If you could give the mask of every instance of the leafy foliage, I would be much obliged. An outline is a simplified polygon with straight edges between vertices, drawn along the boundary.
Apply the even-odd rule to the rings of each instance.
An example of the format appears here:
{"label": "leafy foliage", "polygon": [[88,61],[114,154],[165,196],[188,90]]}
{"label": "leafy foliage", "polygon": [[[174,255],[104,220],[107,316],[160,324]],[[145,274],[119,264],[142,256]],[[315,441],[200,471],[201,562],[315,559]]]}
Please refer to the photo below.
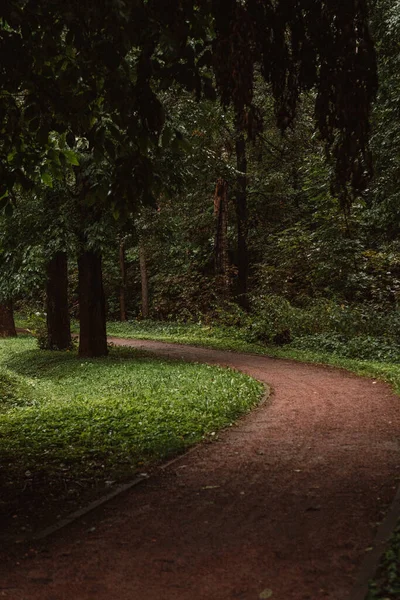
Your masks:
{"label": "leafy foliage", "polygon": [[257,0],[200,3],[160,2],[131,3],[126,0],[113,0],[95,8],[89,3],[53,2],[51,11],[46,10],[46,1],[8,0],[0,11],[0,33],[2,92],[0,96],[0,112],[3,122],[0,150],[2,159],[2,196],[13,190],[15,184],[30,189],[39,170],[43,184],[51,186],[53,175],[58,176],[57,165],[77,162],[67,147],[74,148],[78,138],[86,138],[95,157],[106,157],[111,162],[113,195],[127,202],[137,193],[147,195],[158,186],[152,163],[165,121],[165,110],[154,89],[165,89],[175,83],[201,97],[213,97],[212,69],[224,104],[233,103],[236,112],[251,126],[257,121],[252,105],[255,67],[260,64],[263,78],[270,84],[276,104],[279,125],[285,129],[293,120],[301,91],[317,87],[316,108],[318,126],[324,140],[334,151],[338,184],[343,192],[349,182],[355,190],[361,187],[368,164],[367,143],[369,107],[376,88],[375,57],[368,29],[367,4],[365,0],[351,0],[344,9],[343,2],[321,3],[317,1],[264,3]]}

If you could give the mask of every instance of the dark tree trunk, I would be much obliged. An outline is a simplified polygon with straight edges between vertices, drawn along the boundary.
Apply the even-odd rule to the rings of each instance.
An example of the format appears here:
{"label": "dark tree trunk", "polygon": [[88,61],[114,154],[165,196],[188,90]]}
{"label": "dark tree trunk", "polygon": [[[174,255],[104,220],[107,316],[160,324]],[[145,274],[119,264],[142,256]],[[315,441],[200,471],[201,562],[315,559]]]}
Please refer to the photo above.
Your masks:
{"label": "dark tree trunk", "polygon": [[216,228],[215,245],[215,272],[221,279],[223,295],[227,296],[229,292],[229,271],[228,248],[228,239],[227,235],[228,225],[228,183],[223,179],[218,179],[214,197],[214,210],[217,222]]}
{"label": "dark tree trunk", "polygon": [[127,321],[126,306],[126,274],[125,251],[125,245],[123,240],[121,240],[119,250],[119,261],[121,281],[120,288],[119,298],[120,304],[120,321]]}
{"label": "dark tree trunk", "polygon": [[88,357],[97,357],[107,355],[106,317],[105,310],[105,299],[102,280],[102,262],[100,254],[89,250],[82,252],[78,259],[79,283],[79,301],[80,323],[79,356]]}
{"label": "dark tree trunk", "polygon": [[236,131],[236,148],[237,168],[240,173],[237,178],[236,199],[237,235],[237,263],[238,273],[237,296],[239,305],[246,309],[248,308],[248,277],[249,263],[247,242],[248,236],[248,218],[247,195],[247,170],[246,143],[244,135],[237,118]]}
{"label": "dark tree trunk", "polygon": [[12,302],[11,301],[4,303],[0,303],[0,337],[4,338],[9,337],[15,337],[17,334],[15,326],[13,309]]}
{"label": "dark tree trunk", "polygon": [[68,271],[67,256],[65,252],[57,252],[47,265],[46,309],[47,315],[48,349],[52,349],[65,350],[71,347],[71,338],[70,323],[68,301]]}
{"label": "dark tree trunk", "polygon": [[142,243],[140,241],[139,248],[140,271],[141,277],[141,284],[142,306],[142,317],[146,320],[149,316],[149,302],[148,283],[148,279],[146,258],[146,254],[145,249]]}

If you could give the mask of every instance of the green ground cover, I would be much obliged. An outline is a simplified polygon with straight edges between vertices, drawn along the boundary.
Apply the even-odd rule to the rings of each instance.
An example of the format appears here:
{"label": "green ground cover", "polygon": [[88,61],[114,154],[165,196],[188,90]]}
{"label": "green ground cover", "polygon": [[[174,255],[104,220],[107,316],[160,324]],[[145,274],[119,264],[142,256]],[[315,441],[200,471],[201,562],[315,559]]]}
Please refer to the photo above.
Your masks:
{"label": "green ground cover", "polygon": [[[188,324],[148,321],[131,321],[126,323],[114,322],[108,322],[107,329],[109,335],[125,338],[148,339],[185,344],[190,344],[224,350],[261,354],[279,358],[286,358],[306,362],[326,364],[346,369],[360,375],[380,378],[392,384],[396,391],[400,393],[400,352],[397,346],[388,344],[384,351],[380,351],[377,340],[367,336],[360,336],[352,338],[349,343],[337,339],[337,336],[304,336],[297,338],[290,344],[283,346],[278,346],[246,341],[247,333],[245,329],[197,324]],[[357,359],[357,350],[361,356]]]}
{"label": "green ground cover", "polygon": [[220,428],[230,424],[259,401],[263,391],[261,384],[242,374],[228,369],[163,360],[126,348],[112,348],[107,359],[79,359],[75,352],[50,352],[37,350],[35,339],[25,336],[0,341],[0,459],[1,511],[5,517],[48,510],[49,502],[55,504],[59,510],[73,506],[89,491],[95,492],[144,470],[154,462],[176,454]]}

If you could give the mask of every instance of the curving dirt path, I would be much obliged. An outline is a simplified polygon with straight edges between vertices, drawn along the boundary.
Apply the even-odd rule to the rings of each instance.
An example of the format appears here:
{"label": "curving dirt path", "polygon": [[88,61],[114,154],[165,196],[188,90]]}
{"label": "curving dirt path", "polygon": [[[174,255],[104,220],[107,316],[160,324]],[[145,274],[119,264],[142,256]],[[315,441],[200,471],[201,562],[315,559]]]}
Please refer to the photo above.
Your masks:
{"label": "curving dirt path", "polygon": [[273,392],[270,400],[241,420],[238,425],[221,433],[214,443],[201,445],[140,485],[54,536],[17,564],[14,558],[0,568],[0,597],[16,600],[254,600],[270,597],[274,600],[353,600],[352,589],[363,558],[373,542],[376,530],[395,494],[400,464],[400,421],[399,398],[385,384],[357,377],[339,370],[252,355],[238,354],[155,342],[113,339],[114,343],[149,349],[161,355],[232,366],[243,371],[272,386]]}

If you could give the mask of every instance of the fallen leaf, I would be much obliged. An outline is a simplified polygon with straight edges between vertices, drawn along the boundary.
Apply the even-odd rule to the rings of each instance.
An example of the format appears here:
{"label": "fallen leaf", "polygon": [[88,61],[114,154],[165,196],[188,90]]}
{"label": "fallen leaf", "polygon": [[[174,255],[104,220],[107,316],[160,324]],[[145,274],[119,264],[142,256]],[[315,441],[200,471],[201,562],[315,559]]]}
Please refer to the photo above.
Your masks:
{"label": "fallen leaf", "polygon": [[259,595],[259,599],[261,600],[265,600],[272,597],[273,593],[271,589],[266,589]]}

